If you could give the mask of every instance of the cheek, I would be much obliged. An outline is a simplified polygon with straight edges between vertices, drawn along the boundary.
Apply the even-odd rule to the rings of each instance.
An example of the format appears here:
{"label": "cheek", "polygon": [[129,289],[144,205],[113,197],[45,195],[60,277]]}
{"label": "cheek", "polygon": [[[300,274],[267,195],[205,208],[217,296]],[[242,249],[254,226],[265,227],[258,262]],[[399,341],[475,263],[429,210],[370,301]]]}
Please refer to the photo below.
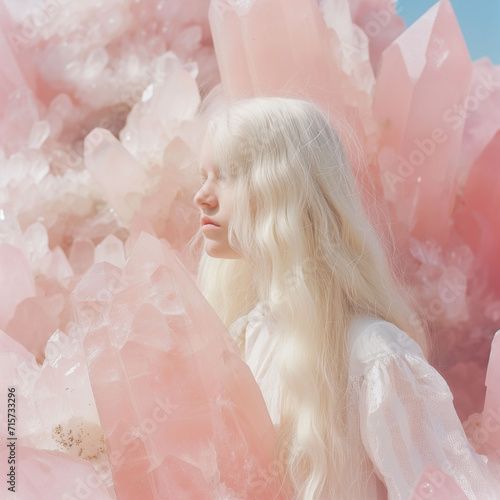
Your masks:
{"label": "cheek", "polygon": [[227,226],[230,221],[234,218],[234,207],[231,203],[231,205],[226,205],[225,209],[224,210],[224,218],[226,225]]}
{"label": "cheek", "polygon": [[224,198],[222,202],[224,206],[226,214],[231,214],[234,210],[235,203],[235,199],[233,195],[228,193]]}

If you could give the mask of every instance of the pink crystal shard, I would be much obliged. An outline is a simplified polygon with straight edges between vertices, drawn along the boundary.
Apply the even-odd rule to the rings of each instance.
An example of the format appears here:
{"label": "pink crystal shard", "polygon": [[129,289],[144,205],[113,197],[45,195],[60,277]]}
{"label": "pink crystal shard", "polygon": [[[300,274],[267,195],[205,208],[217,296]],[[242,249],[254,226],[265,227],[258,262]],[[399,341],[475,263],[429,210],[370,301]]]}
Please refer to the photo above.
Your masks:
{"label": "pink crystal shard", "polygon": [[467,497],[463,491],[452,478],[441,470],[433,466],[428,466],[423,473],[409,500],[422,500],[426,499],[437,500],[467,500]]}
{"label": "pink crystal shard", "polygon": [[96,128],[85,138],[85,164],[102,188],[106,198],[119,217],[124,220],[130,220],[135,212],[139,207],[133,195],[138,196],[145,188],[147,184],[147,177],[140,164],[121,144],[108,130]]}
{"label": "pink crystal shard", "polygon": [[462,105],[458,105],[454,110],[456,112],[454,116],[455,121],[465,120],[464,132],[461,149],[460,168],[460,179],[463,184],[472,166],[486,146],[500,129],[500,94],[498,90],[500,86],[500,65],[493,65],[489,58],[485,57],[473,62],[473,72],[467,100]]}
{"label": "pink crystal shard", "polygon": [[20,343],[27,349],[34,354],[38,362],[43,362],[45,348],[48,340],[57,328],[59,323],[59,318],[51,310],[49,305],[50,301],[43,297],[39,298],[29,298],[23,301],[16,309],[15,315],[5,328],[5,332]]}
{"label": "pink crystal shard", "polygon": [[385,198],[394,203],[394,217],[420,240],[433,239],[441,243],[446,241],[450,227],[450,216],[456,188],[456,170],[464,121],[454,121],[454,106],[461,105],[468,93],[472,67],[467,48],[449,0],[442,0],[411,26],[384,51],[380,64],[373,109],[381,127],[381,137],[379,159]]}
{"label": "pink crystal shard", "polygon": [[[209,18],[223,86],[230,100],[255,95],[269,95],[277,91],[310,92],[324,102],[328,102],[330,96],[340,89],[340,75],[329,52],[327,28],[316,2],[303,2],[302,0],[278,1],[255,0],[246,2],[210,2]],[[273,44],[268,42],[272,32]],[[313,89],[309,82],[314,82]]]}
{"label": "pink crystal shard", "polygon": [[119,500],[182,498],[197,500],[223,497],[230,494],[246,499],[274,498],[277,491],[272,480],[268,491],[262,486],[269,475],[267,470],[272,462],[276,433],[261,393],[249,368],[240,358],[236,345],[168,245],[146,233],[141,233],[122,270],[106,262],[95,264],[84,277],[73,293],[78,325],[86,332],[84,343],[92,386],[109,453],[116,493]]}
{"label": "pink crystal shard", "polygon": [[483,440],[488,451],[496,451],[500,450],[500,388],[499,384],[500,378],[500,331],[498,331],[493,339],[485,384],[487,388],[483,413],[482,414],[481,427],[482,433],[485,439]]}
{"label": "pink crystal shard", "polygon": [[[98,482],[114,496],[111,480],[111,472],[103,435],[91,387],[82,344],[74,329],[69,336],[58,330],[50,337],[45,350],[45,358],[41,367],[32,355],[20,344],[0,330],[0,380],[4,381],[0,391],[6,399],[7,387],[16,387],[16,411],[18,416],[15,432],[18,444],[26,448],[21,457],[22,477],[38,477],[48,498],[73,498],[60,496],[64,493],[77,496],[74,489],[81,479],[85,482],[87,478],[95,483],[95,478],[91,471],[93,467],[98,476]],[[29,447],[62,452],[70,457],[82,459],[80,467],[65,466],[65,456],[58,454],[40,455],[44,460],[24,460],[24,457],[39,456]],[[7,412],[0,412],[0,438],[7,432]],[[63,480],[49,487],[44,478],[53,480],[59,469],[67,474]],[[21,497],[29,499],[46,497],[36,495]],[[41,476],[40,466],[45,470],[45,476]],[[61,456],[56,461],[49,458]],[[23,482],[32,483],[27,478]]]}
{"label": "pink crystal shard", "polygon": [[[6,243],[0,243],[0,328],[5,328],[10,319],[13,317],[17,306],[26,298],[35,296],[35,286],[33,277],[27,261],[24,255],[18,248]],[[2,219],[3,212],[0,208],[0,219]]]}
{"label": "pink crystal shard", "polygon": [[[330,112],[341,123],[345,120],[355,129],[357,138],[366,145],[367,153],[372,153],[376,129],[371,108],[371,93],[374,82],[373,71],[369,61],[368,46],[356,47],[356,36],[361,30],[354,32],[348,5],[344,2],[333,5],[322,1],[321,10],[317,2],[298,0],[254,0],[231,2],[210,2],[209,19],[224,93],[229,101],[251,96],[283,96],[303,98],[314,101]],[[352,145],[348,132],[340,128],[349,152]],[[352,158],[354,167],[359,166],[354,152]]]}
{"label": "pink crystal shard", "polygon": [[[27,83],[9,42],[9,35],[12,36],[12,26],[9,20],[3,1],[0,5],[0,58],[3,62],[0,71],[0,116],[3,114],[8,97],[11,93],[19,89],[27,87]],[[7,37],[1,32],[7,33]]]}
{"label": "pink crystal shard", "polygon": [[368,37],[369,43],[370,60],[375,70],[377,70],[381,55],[385,49],[398,36],[404,31],[405,27],[404,20],[395,13],[395,2],[392,0],[349,0],[349,5],[351,9],[354,23],[362,28]]}
{"label": "pink crystal shard", "polygon": [[462,224],[460,227],[463,237],[487,267],[490,281],[496,291],[500,294],[500,268],[498,260],[500,253],[500,238],[499,225],[500,203],[500,178],[498,172],[498,158],[500,158],[500,131],[498,131],[483,151],[471,169],[463,191],[463,207],[472,217],[470,221],[473,226]]}

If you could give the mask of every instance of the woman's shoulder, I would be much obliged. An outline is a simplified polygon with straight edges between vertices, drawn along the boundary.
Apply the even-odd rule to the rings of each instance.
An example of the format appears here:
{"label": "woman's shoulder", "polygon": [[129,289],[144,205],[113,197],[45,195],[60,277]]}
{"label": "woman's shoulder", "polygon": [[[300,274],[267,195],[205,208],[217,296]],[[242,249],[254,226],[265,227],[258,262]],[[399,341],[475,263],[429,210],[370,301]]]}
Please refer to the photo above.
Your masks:
{"label": "woman's shoulder", "polygon": [[353,368],[358,368],[364,371],[376,361],[391,356],[406,356],[410,355],[424,358],[423,352],[418,344],[405,332],[392,323],[376,317],[368,316],[357,316],[352,321],[349,329],[348,340],[349,344],[350,366]]}

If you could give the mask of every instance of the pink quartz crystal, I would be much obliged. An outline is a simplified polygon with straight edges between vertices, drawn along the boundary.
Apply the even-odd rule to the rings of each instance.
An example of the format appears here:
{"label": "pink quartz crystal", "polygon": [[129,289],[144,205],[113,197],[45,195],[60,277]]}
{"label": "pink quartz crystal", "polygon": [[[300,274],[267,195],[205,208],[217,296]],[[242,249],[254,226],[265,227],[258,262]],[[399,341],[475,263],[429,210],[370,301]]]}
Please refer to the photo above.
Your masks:
{"label": "pink quartz crystal", "polygon": [[461,148],[461,155],[459,167],[459,173],[461,184],[463,184],[472,166],[486,146],[500,129],[500,90],[500,65],[493,65],[487,56],[473,62],[473,72],[467,99],[462,103],[454,108],[450,117],[457,125],[464,120],[464,133]]}
{"label": "pink quartz crystal", "polygon": [[332,122],[336,122],[355,169],[359,166],[356,146],[352,141],[351,128],[355,130],[357,140],[365,146],[367,155],[374,153],[376,129],[371,106],[371,93],[374,82],[373,71],[369,61],[368,46],[357,43],[356,33],[353,28],[347,3],[335,4],[324,2],[319,6],[316,1],[290,0],[255,0],[242,2],[227,2],[212,1],[209,10],[209,18],[223,89],[229,101],[254,96],[280,96],[302,98],[314,101],[330,113]]}
{"label": "pink quartz crystal", "polygon": [[376,71],[377,69],[382,52],[405,30],[405,24],[403,19],[397,15],[394,0],[350,0],[349,4],[351,8],[354,22],[363,29],[368,38],[371,63]]}
{"label": "pink quartz crystal", "polygon": [[[18,248],[6,243],[0,243],[0,328],[4,328],[14,315],[17,306],[26,298],[35,296],[35,286],[33,277],[27,261],[24,255]],[[0,218],[3,212],[0,208]]]}
{"label": "pink quartz crystal", "polygon": [[84,273],[94,262],[95,247],[92,241],[87,238],[82,237],[78,238],[75,238],[69,252],[69,261],[74,272],[74,273],[79,275]]}
{"label": "pink quartz crystal", "polygon": [[261,393],[249,368],[241,359],[235,343],[167,244],[143,232],[137,240],[122,270],[106,262],[95,264],[84,277],[73,293],[78,326],[85,334],[84,343],[93,390],[107,444],[117,498],[121,500],[178,498],[209,499],[231,493],[239,498],[274,498],[276,484],[271,481],[268,491],[263,489],[263,481],[268,478],[276,434]]}
{"label": "pink quartz crystal", "polygon": [[500,268],[499,264],[500,246],[499,216],[500,212],[500,178],[498,172],[498,158],[500,158],[500,129],[491,140],[474,164],[468,176],[463,192],[463,207],[467,212],[470,223],[468,226],[465,218],[458,221],[464,238],[488,269],[490,282],[498,293],[500,293]]}
{"label": "pink quartz crystal", "polygon": [[[304,2],[300,0],[270,2],[263,0],[255,0],[247,2],[210,2],[209,18],[223,86],[230,100],[255,95],[270,95],[278,91],[283,92],[308,93],[312,97],[327,102],[332,95],[339,91],[340,79],[339,72],[329,52],[327,28],[316,2]],[[273,43],[269,44],[269,36],[273,32]]]}
{"label": "pink quartz crystal", "polygon": [[147,177],[140,164],[121,144],[108,130],[96,128],[85,139],[85,162],[86,166],[102,188],[105,197],[120,218],[127,221],[131,219],[135,210],[139,208],[139,204],[134,204],[133,194],[140,193],[147,187]]}
{"label": "pink quartz crystal", "polygon": [[11,93],[19,89],[26,88],[27,84],[25,77],[19,65],[15,52],[12,48],[11,43],[13,33],[12,30],[12,24],[4,6],[2,1],[0,4],[0,60],[2,60],[2,64],[0,68],[0,116],[3,115],[6,103],[8,98]]}
{"label": "pink quartz crystal", "polygon": [[48,340],[59,325],[59,319],[57,313],[57,309],[62,310],[55,303],[56,309],[50,307],[50,302],[55,302],[44,297],[38,298],[28,298],[18,305],[15,315],[6,326],[5,332],[20,343],[27,349],[34,354],[38,362],[43,362],[45,348]]}
{"label": "pink quartz crystal", "polygon": [[[68,336],[58,330],[50,337],[45,348],[43,366],[38,365],[31,353],[15,340],[0,331],[0,379],[3,383],[0,389],[0,395],[6,400],[8,387],[15,387],[17,419],[14,432],[18,446],[23,447],[18,455],[18,470],[19,498],[30,500],[37,498],[74,498],[59,496],[65,494],[79,496],[74,490],[80,482],[86,484],[87,478],[95,485],[90,487],[91,492],[95,489],[95,494],[101,493],[100,484],[113,495],[108,457],[90,384],[81,340],[72,334]],[[4,449],[3,439],[8,438],[6,412],[0,410],[0,440]],[[35,494],[36,487],[40,488],[39,495]],[[64,453],[50,453],[45,449]],[[26,490],[31,494],[24,497]]]}
{"label": "pink quartz crystal", "polygon": [[[113,498],[106,490],[99,478],[88,461],[59,452],[26,447],[18,444],[16,448],[16,468],[15,493],[7,491],[6,480],[2,485],[2,500],[76,500],[89,497],[93,500],[109,500]],[[9,450],[3,442],[0,451],[0,459],[6,465]]]}
{"label": "pink quartz crystal", "polygon": [[[213,0],[209,11],[209,0],[105,0],[97,11],[95,2],[52,2],[0,0],[0,321],[0,378],[20,387],[19,436],[25,446],[83,454],[65,440],[54,441],[53,428],[89,430],[86,458],[98,450],[99,460],[107,462],[106,450],[100,448],[101,430],[80,337],[88,328],[87,353],[115,476],[106,483],[111,493],[113,480],[125,498],[153,498],[167,491],[173,496],[232,498],[239,484],[239,498],[261,498],[270,452],[255,435],[259,431],[270,447],[275,438],[254,381],[224,340],[228,334],[200,302],[203,320],[195,320],[187,300],[169,301],[176,313],[164,307],[172,253],[180,259],[193,281],[198,263],[183,248],[198,227],[199,211],[192,200],[198,182],[196,153],[201,135],[196,107],[215,89],[230,98],[269,94],[311,98],[355,129],[342,135],[347,144],[354,135],[367,159],[370,179],[391,204],[393,231],[414,294],[429,320],[442,370],[454,394],[460,418],[482,408],[486,367],[492,336],[500,318],[500,293],[497,185],[500,67],[485,59],[474,61],[472,79],[470,60],[448,0],[441,1],[401,35],[403,21],[393,12],[394,0]],[[45,487],[30,498],[60,498],[63,486],[72,479],[72,468],[61,459],[23,460],[23,483],[34,479]],[[491,356],[485,418],[497,409],[495,356]],[[78,325],[71,309],[69,293],[90,288],[92,293],[77,303]],[[353,168],[363,172],[357,149],[348,147]],[[407,164],[432,148],[429,139],[437,146],[421,165]],[[197,291],[174,290],[183,298],[198,297]],[[157,237],[167,239],[172,249],[153,243]],[[484,430],[493,426],[485,420],[477,439],[484,441]],[[71,493],[77,499],[89,494],[83,489]],[[375,68],[379,71],[374,104]],[[146,246],[142,230],[152,235]],[[247,459],[247,476],[240,472]]]}
{"label": "pink quartz crystal", "polygon": [[443,0],[434,6],[403,33],[384,51],[380,65],[373,108],[382,130],[379,159],[385,197],[398,209],[393,211],[398,221],[420,240],[433,239],[441,243],[447,240],[450,228],[450,216],[456,189],[456,169],[464,122],[456,124],[451,117],[454,107],[462,103],[468,92],[472,68],[469,54],[449,0]]}

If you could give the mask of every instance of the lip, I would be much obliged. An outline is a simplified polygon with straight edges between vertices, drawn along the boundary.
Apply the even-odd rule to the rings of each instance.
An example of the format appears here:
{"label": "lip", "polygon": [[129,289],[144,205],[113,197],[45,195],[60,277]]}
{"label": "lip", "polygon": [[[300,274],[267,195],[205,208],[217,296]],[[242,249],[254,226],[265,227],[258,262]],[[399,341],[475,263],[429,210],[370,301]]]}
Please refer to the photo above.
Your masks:
{"label": "lip", "polygon": [[219,229],[220,227],[221,226],[217,226],[209,223],[208,224],[204,224],[201,229],[202,229],[203,233],[204,232],[212,230]]}
{"label": "lip", "polygon": [[200,219],[200,223],[204,229],[206,225],[208,230],[209,226],[211,228],[221,227],[213,221],[208,217],[206,216],[202,216]]}

